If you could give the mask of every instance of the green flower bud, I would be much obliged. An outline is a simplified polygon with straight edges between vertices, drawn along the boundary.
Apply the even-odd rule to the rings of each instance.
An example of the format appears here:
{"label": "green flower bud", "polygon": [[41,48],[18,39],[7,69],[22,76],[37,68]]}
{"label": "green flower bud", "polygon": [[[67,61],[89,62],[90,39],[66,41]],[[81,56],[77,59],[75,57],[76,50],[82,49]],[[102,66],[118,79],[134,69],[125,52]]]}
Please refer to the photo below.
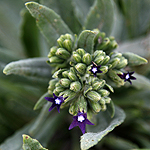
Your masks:
{"label": "green flower bud", "polygon": [[73,41],[73,36],[70,34],[67,33],[63,36],[65,36],[65,38],[71,41]]}
{"label": "green flower bud", "polygon": [[75,74],[75,72],[74,74],[71,70],[68,74],[68,78],[73,81],[76,81],[77,80],[77,76]]}
{"label": "green flower bud", "polygon": [[83,63],[87,64],[85,65],[90,65],[92,60],[92,56],[88,53],[84,54],[82,59]]}
{"label": "green flower bud", "polygon": [[115,40],[110,42],[112,43],[109,45],[109,49],[114,49],[118,47],[118,45],[116,41]]}
{"label": "green flower bud", "polygon": [[94,58],[101,56],[103,56],[103,51],[101,50],[96,50],[94,53]]}
{"label": "green flower bud", "polygon": [[59,96],[62,96],[63,94],[63,97],[68,97],[65,99],[65,103],[66,103],[75,98],[76,95],[77,94],[69,89],[68,89],[66,90],[65,90],[60,93],[59,92]]}
{"label": "green flower bud", "polygon": [[81,89],[81,85],[79,81],[74,81],[76,82],[72,82],[70,85],[70,90],[71,90],[75,92],[79,92]]}
{"label": "green flower bud", "polygon": [[75,65],[76,70],[82,75],[84,75],[86,71],[86,65],[82,63],[79,63]]}
{"label": "green flower bud", "polygon": [[106,105],[104,104],[103,106],[101,103],[101,110],[104,111],[107,109]]}
{"label": "green flower bud", "polygon": [[53,56],[49,58],[50,63],[60,63],[64,62],[64,60],[60,58],[57,57],[57,56]]}
{"label": "green flower bud", "polygon": [[109,38],[105,38],[101,44],[99,46],[98,44],[98,49],[106,49],[108,46],[110,42],[110,39]]}
{"label": "green flower bud", "polygon": [[77,106],[78,108],[77,113],[78,111],[82,112],[84,109],[84,112],[87,112],[87,101],[84,96],[80,95],[77,101]]}
{"label": "green flower bud", "polygon": [[60,82],[57,82],[55,86],[56,87],[61,87],[61,86]]}
{"label": "green flower bud", "polygon": [[48,55],[49,59],[51,56],[55,56],[55,54],[57,50],[57,46],[53,46],[50,50],[50,51]]}
{"label": "green flower bud", "polygon": [[123,56],[122,58],[121,56],[119,64],[117,64],[115,68],[118,69],[124,68],[128,63],[127,58],[126,60]]}
{"label": "green flower bud", "polygon": [[71,56],[69,52],[63,48],[58,48],[56,52],[56,55],[61,58],[66,59],[67,59]]}
{"label": "green flower bud", "polygon": [[122,53],[115,52],[117,53],[112,54],[111,58],[115,58],[116,57],[121,58],[122,57]]}
{"label": "green flower bud", "polygon": [[101,65],[103,63],[104,57],[105,56],[98,56],[100,57],[95,57],[97,58],[93,61],[98,65]]}
{"label": "green flower bud", "polygon": [[56,90],[55,88],[53,91],[53,92],[57,97],[59,94]]}
{"label": "green flower bud", "polygon": [[65,90],[64,88],[59,86],[60,87],[56,87],[55,90],[58,94],[59,93]]}
{"label": "green flower bud", "polygon": [[100,81],[94,82],[92,86],[94,90],[97,90],[101,88],[105,85],[106,81],[101,79]]}
{"label": "green flower bud", "polygon": [[63,47],[66,48],[70,53],[72,50],[72,41],[68,39],[65,39],[63,43]]}
{"label": "green flower bud", "polygon": [[103,97],[105,101],[105,103],[108,103],[106,104],[110,103],[111,99],[110,97]]}
{"label": "green flower bud", "polygon": [[110,92],[104,89],[100,89],[99,91],[98,89],[98,92],[102,97],[107,96],[111,93]]}
{"label": "green flower bud", "polygon": [[85,50],[81,48],[77,49],[76,51],[82,58],[85,53]]}
{"label": "green flower bud", "polygon": [[63,41],[65,40],[65,36],[63,35],[61,35],[57,40],[58,45],[61,47],[63,47]]}
{"label": "green flower bud", "polygon": [[76,105],[76,101],[73,101],[70,105],[69,109],[69,113],[72,115],[76,115],[78,110],[78,109]]}
{"label": "green flower bud", "polygon": [[114,58],[112,59],[111,59],[109,63],[112,65],[111,68],[115,68],[117,65],[118,63],[119,65],[120,59],[121,58]]}
{"label": "green flower bud", "polygon": [[108,66],[101,66],[100,71],[101,69],[103,75],[104,74],[108,71]]}
{"label": "green flower bud", "polygon": [[99,103],[100,102],[95,102],[90,100],[89,102],[91,107],[93,111],[97,113],[100,112],[101,108],[101,107]]}
{"label": "green flower bud", "polygon": [[124,80],[123,80],[116,74],[122,74],[122,72],[117,70],[110,70],[108,73],[108,74],[112,81],[113,81],[118,85],[116,86],[120,86],[124,85]]}
{"label": "green flower bud", "polygon": [[63,77],[66,78],[68,77],[69,71],[69,70],[62,72]]}
{"label": "green flower bud", "polygon": [[101,105],[105,105],[105,99],[101,98],[99,102]]}
{"label": "green flower bud", "polygon": [[101,98],[100,94],[95,91],[89,91],[89,93],[88,91],[86,95],[87,97],[88,98],[93,101],[96,102],[98,102]]}
{"label": "green flower bud", "polygon": [[109,62],[110,58],[109,56],[106,56],[103,61],[102,64],[103,65],[105,65]]}
{"label": "green flower bud", "polygon": [[62,86],[68,88],[69,87],[71,82],[70,81],[70,80],[66,78],[62,78],[59,82]]}
{"label": "green flower bud", "polygon": [[66,69],[60,69],[58,70],[54,73],[52,77],[55,78],[62,78],[62,72],[66,71]]}
{"label": "green flower bud", "polygon": [[74,52],[73,53],[73,59],[78,63],[82,62],[82,58],[81,57],[78,53]]}
{"label": "green flower bud", "polygon": [[50,90],[54,90],[55,86],[58,81],[58,79],[54,79],[50,80],[48,89]]}

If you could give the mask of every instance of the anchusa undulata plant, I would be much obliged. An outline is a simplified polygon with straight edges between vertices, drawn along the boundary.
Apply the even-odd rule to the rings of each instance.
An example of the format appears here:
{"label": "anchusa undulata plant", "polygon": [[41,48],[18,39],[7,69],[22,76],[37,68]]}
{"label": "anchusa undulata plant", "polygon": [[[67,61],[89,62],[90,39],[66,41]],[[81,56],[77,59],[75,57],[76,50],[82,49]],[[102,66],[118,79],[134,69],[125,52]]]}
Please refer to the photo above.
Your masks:
{"label": "anchusa undulata plant", "polygon": [[[82,14],[80,8],[78,1],[72,1],[62,0],[57,1],[39,0],[42,3],[53,7],[55,11],[59,13],[60,16],[51,9],[35,2],[27,2],[26,7],[34,18],[36,18],[36,23],[42,33],[48,42],[48,50],[43,52],[47,45],[41,40],[36,39],[43,39],[40,37],[30,40],[30,36],[26,39],[26,33],[33,30],[35,31],[30,33],[37,33],[35,26],[31,26],[32,30],[26,28],[29,24],[28,16],[26,16],[26,12],[22,11],[22,15],[27,17],[24,18],[25,25],[21,28],[25,29],[22,34],[24,43],[34,42],[42,47],[42,57],[45,53],[46,58],[37,58],[22,60],[8,64],[3,71],[6,74],[16,74],[26,76],[43,86],[43,91],[47,91],[39,100],[35,105],[34,109],[43,108],[36,120],[29,125],[24,131],[25,134],[30,126],[29,133],[33,137],[37,138],[45,144],[49,143],[49,139],[54,139],[56,133],[56,140],[60,135],[62,144],[67,146],[68,139],[74,138],[71,142],[77,140],[76,136],[81,135],[81,149],[85,150],[97,144],[104,136],[125,121],[125,114],[123,110],[116,105],[131,107],[133,104],[134,96],[127,101],[126,96],[129,96],[133,88],[142,89],[145,83],[142,74],[141,76],[136,73],[139,66],[147,63],[146,59],[134,53],[125,51],[118,49],[118,36],[116,42],[115,38],[119,30],[118,23],[112,24],[114,18],[119,16],[112,17],[113,13],[117,13],[114,8],[116,2],[121,7],[121,2],[111,0],[105,1],[100,0],[90,1],[81,1],[85,7],[93,5],[85,18],[81,15],[86,14],[84,9]],[[23,149],[26,150],[29,148],[44,149],[38,141],[24,134],[23,137]],[[107,138],[104,142],[107,150],[107,142],[110,148],[113,142],[117,147],[118,150],[115,134],[121,137],[127,137],[122,135],[123,129],[122,130],[114,134],[113,138]],[[35,47],[33,55],[30,54],[30,48],[27,53],[32,56],[39,56],[40,52]],[[53,140],[52,141],[50,147],[52,149],[57,149],[58,143],[53,145]],[[62,133],[67,133],[67,139]],[[127,145],[120,140],[123,144],[119,145]],[[131,21],[126,20],[128,23],[133,22]],[[76,142],[74,142],[75,148],[76,150]],[[38,91],[34,93],[38,95]],[[132,120],[133,113],[130,119]],[[109,35],[116,35],[114,37]],[[78,131],[77,125],[80,129]],[[148,83],[147,87],[150,87]]]}
{"label": "anchusa undulata plant", "polygon": [[[53,99],[54,102],[49,110],[51,111],[54,106],[61,107],[59,108],[69,107],[69,113],[75,117],[73,117],[74,121],[69,128],[69,130],[76,126],[79,126],[82,132],[85,133],[85,124],[94,125],[88,120],[92,120],[93,116],[101,111],[106,111],[107,107],[111,102],[110,92],[114,92],[113,86],[119,87],[124,85],[127,80],[131,83],[130,79],[137,79],[131,75],[135,72],[128,73],[124,73],[125,69],[128,64],[128,59],[121,53],[112,51],[119,46],[113,37],[106,37],[104,32],[101,32],[97,29],[91,30],[93,31],[87,30],[82,31],[79,37],[75,37],[67,33],[60,36],[57,40],[58,45],[51,47],[48,56],[49,60],[48,63],[54,67],[53,72],[53,79],[51,79],[49,83],[48,92],[50,95],[54,95],[54,98],[45,97],[45,99],[51,101]],[[65,100],[58,100],[59,97]],[[110,107],[114,107],[113,102]],[[90,40],[86,41],[88,37]]]}

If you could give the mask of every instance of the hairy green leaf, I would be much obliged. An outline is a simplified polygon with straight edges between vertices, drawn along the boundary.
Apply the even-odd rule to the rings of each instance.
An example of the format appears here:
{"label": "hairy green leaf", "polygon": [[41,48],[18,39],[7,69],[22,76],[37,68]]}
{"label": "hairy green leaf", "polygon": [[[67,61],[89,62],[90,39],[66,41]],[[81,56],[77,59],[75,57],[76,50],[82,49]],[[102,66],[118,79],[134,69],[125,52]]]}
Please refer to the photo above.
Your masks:
{"label": "hairy green leaf", "polygon": [[23,134],[23,149],[26,150],[31,150],[29,149],[36,150],[47,150],[49,149],[43,148],[43,147],[36,139],[32,139],[30,136]]}
{"label": "hairy green leaf", "polygon": [[112,29],[114,18],[114,10],[113,1],[111,0],[95,0],[95,2],[91,8],[89,12],[85,21],[85,28],[88,29],[93,29],[97,28],[104,32],[108,35],[110,34]]}
{"label": "hairy green leaf", "polygon": [[49,95],[49,93],[47,91],[46,93],[42,95],[35,105],[34,108],[34,110],[40,109],[47,101],[46,102],[45,97],[48,97]]}
{"label": "hairy green leaf", "polygon": [[100,112],[97,116],[97,124],[94,128],[94,126],[90,127],[88,127],[88,131],[91,131],[87,133],[85,133],[85,134],[81,136],[81,149],[84,150],[88,149],[93,146],[97,144],[105,135],[112,131],[115,127],[119,125],[123,122],[125,118],[125,114],[121,108],[117,107],[115,107],[115,114],[113,118],[111,118],[111,115],[109,111],[107,110],[104,112]]}
{"label": "hairy green leaf", "polygon": [[49,46],[52,46],[56,44],[57,37],[58,39],[61,34],[69,33],[72,34],[71,30],[68,27],[60,17],[58,14],[57,14],[52,10],[46,7],[35,2],[27,2],[26,5],[27,8],[33,17],[37,19],[36,20],[37,25],[49,44]]}
{"label": "hairy green leaf", "polygon": [[37,78],[40,79],[40,78],[44,80],[49,78],[51,74],[49,65],[46,62],[47,58],[34,58],[30,59],[26,59],[13,62],[10,63],[6,65],[6,66],[3,71],[6,75],[15,74],[24,76],[33,78]]}
{"label": "hairy green leaf", "polygon": [[139,56],[139,55],[129,52],[125,52],[127,53],[123,53],[123,55],[128,61],[128,65],[131,66],[136,66],[144,64],[147,64],[149,62],[144,58]]}
{"label": "hairy green leaf", "polygon": [[93,53],[94,39],[96,35],[95,34],[95,33],[89,30],[84,30],[84,32],[83,30],[79,36],[78,43],[78,48],[82,48],[87,51],[87,52],[91,54],[92,53]]}

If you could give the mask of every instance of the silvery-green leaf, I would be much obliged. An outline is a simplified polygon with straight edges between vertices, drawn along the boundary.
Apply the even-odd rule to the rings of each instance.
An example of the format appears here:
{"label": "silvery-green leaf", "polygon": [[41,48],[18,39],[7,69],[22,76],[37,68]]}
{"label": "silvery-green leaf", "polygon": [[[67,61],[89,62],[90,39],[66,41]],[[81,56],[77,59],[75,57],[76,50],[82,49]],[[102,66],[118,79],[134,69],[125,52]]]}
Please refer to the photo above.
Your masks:
{"label": "silvery-green leaf", "polygon": [[33,58],[31,59],[26,59],[13,62],[10,63],[6,65],[3,71],[3,73],[5,73],[7,75],[13,74],[20,75],[28,77],[41,79],[46,80],[44,79],[49,79],[50,75],[51,75],[51,71],[49,70],[51,70],[48,64],[46,63],[47,59],[48,58]]}
{"label": "silvery-green leaf", "polygon": [[57,42],[56,43],[57,37],[58,39],[61,34],[69,33],[72,34],[71,30],[68,27],[60,17],[58,14],[57,14],[51,9],[45,6],[39,4],[35,2],[27,2],[26,5],[27,8],[33,17],[37,19],[36,20],[37,25],[49,44],[49,46],[52,46],[56,44]]}
{"label": "silvery-green leaf", "polygon": [[46,93],[42,95],[38,101],[36,103],[34,107],[34,110],[40,109],[43,105],[47,102],[45,98],[46,97],[50,96],[48,92],[46,92]]}
{"label": "silvery-green leaf", "polygon": [[93,126],[89,126],[88,128],[88,132],[81,136],[81,148],[82,150],[86,150],[95,145],[106,135],[114,129],[115,127],[119,125],[123,122],[125,118],[125,114],[121,108],[117,107],[115,107],[115,114],[113,118],[111,118],[111,115],[109,111],[107,110],[104,112],[100,112],[97,116],[97,125]]}
{"label": "silvery-green leaf", "polygon": [[145,64],[149,63],[148,62],[146,59],[136,54],[129,52],[125,52],[127,53],[123,53],[123,55],[128,61],[128,65],[131,66],[135,66]]}
{"label": "silvery-green leaf", "polygon": [[87,51],[87,52],[91,54],[92,53],[93,53],[94,40],[95,36],[96,36],[94,32],[89,30],[85,30],[81,32],[78,39],[78,48],[82,48]]}
{"label": "silvery-green leaf", "polygon": [[33,139],[29,136],[24,134],[22,135],[23,137],[23,149],[26,150],[32,149],[33,150],[49,150],[45,148],[43,148],[43,147],[39,142],[38,140],[34,139]]}
{"label": "silvery-green leaf", "polygon": [[95,1],[89,12],[85,21],[85,28],[88,29],[93,29],[97,28],[101,31],[106,33],[108,35],[111,33],[112,27],[114,20],[114,10],[113,1],[109,0],[105,1],[107,0],[95,0]]}

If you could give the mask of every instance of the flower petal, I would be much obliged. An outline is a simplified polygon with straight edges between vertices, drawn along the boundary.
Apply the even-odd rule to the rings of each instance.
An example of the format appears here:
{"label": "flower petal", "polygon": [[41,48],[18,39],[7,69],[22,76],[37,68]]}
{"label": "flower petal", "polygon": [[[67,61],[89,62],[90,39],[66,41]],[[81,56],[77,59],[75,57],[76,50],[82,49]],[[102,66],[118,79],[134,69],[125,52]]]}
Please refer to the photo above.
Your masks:
{"label": "flower petal", "polygon": [[69,131],[70,130],[75,127],[78,126],[78,122],[75,120],[73,120],[69,127]]}
{"label": "flower petal", "polygon": [[86,126],[85,121],[81,123],[79,121],[78,125],[84,135],[85,131],[85,128]]}
{"label": "flower petal", "polygon": [[55,99],[50,97],[45,97],[46,100],[52,102],[54,102]]}

